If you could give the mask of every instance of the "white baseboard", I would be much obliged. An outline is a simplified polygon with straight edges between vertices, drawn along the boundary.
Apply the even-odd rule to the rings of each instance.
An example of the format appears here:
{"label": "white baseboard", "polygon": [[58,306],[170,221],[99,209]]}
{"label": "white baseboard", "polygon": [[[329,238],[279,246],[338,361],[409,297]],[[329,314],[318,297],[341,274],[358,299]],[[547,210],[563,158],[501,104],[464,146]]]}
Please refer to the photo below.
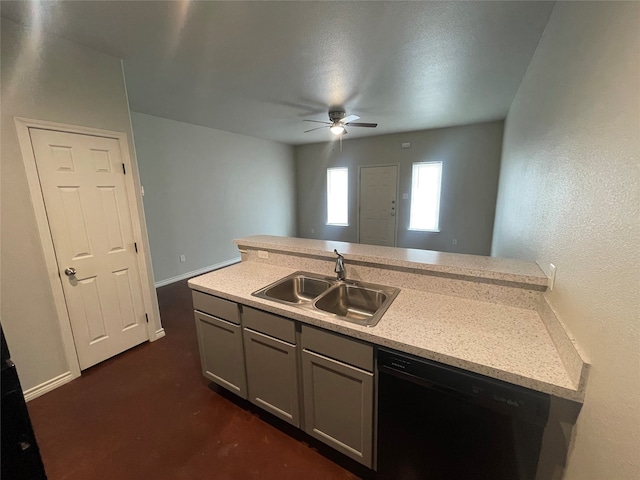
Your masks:
{"label": "white baseboard", "polygon": [[24,391],[24,397],[27,402],[34,399],[59,387],[69,382],[75,378],[70,371],[65,373],[44,382],[36,386]]}
{"label": "white baseboard", "polygon": [[196,270],[162,280],[155,282],[155,287],[157,288],[163,286],[200,275],[212,271],[237,263],[241,261],[240,257],[233,259],[209,266]]}
{"label": "white baseboard", "polygon": [[165,336],[166,334],[164,328],[159,328],[155,333],[155,340],[157,340]]}

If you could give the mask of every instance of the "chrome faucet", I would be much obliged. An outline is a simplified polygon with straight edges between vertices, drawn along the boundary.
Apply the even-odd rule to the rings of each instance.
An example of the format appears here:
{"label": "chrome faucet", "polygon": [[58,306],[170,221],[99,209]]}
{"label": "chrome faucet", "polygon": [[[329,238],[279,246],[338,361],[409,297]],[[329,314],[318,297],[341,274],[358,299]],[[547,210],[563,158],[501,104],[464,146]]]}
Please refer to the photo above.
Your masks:
{"label": "chrome faucet", "polygon": [[342,281],[346,280],[345,279],[345,275],[344,258],[341,254],[338,253],[336,249],[334,249],[335,254],[338,256],[335,266],[334,271],[337,275],[337,280]]}

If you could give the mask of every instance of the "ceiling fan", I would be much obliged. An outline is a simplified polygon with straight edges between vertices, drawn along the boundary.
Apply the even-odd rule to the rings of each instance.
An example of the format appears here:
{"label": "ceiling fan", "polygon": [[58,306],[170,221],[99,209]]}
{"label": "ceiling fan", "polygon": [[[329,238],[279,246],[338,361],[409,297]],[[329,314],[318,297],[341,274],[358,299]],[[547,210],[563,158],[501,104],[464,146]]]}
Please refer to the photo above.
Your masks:
{"label": "ceiling fan", "polygon": [[356,122],[360,117],[356,115],[346,115],[345,111],[333,110],[328,112],[330,122],[311,120],[303,120],[307,122],[320,123],[325,124],[325,126],[314,128],[303,132],[306,133],[328,127],[333,134],[338,135],[347,134],[346,126],[374,128],[377,127],[377,123],[366,123]]}

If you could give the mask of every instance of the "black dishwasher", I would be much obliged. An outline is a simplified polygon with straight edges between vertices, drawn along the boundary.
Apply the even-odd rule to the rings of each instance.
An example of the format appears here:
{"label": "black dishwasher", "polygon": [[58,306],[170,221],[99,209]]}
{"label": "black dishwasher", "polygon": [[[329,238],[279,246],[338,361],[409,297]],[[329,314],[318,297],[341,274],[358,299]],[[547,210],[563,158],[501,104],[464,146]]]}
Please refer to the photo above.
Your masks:
{"label": "black dishwasher", "polygon": [[548,418],[550,399],[548,395],[457,368],[380,347],[378,353],[379,378],[377,479],[430,480],[534,480],[543,432]]}

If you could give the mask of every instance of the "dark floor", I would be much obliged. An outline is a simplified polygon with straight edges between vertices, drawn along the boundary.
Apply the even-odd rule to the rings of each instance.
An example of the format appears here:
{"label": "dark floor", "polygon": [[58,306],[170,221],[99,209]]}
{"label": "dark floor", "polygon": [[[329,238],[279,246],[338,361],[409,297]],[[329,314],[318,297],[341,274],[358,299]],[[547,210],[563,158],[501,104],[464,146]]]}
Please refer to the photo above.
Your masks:
{"label": "dark floor", "polygon": [[[30,402],[28,406],[49,480],[189,479],[355,479],[362,472],[296,430],[282,425],[249,404],[221,391],[217,393],[201,375],[190,293],[185,281],[157,289],[162,320],[167,336],[155,342],[144,344],[83,372],[82,376],[72,382]],[[326,455],[347,466],[348,470],[329,459]]]}

